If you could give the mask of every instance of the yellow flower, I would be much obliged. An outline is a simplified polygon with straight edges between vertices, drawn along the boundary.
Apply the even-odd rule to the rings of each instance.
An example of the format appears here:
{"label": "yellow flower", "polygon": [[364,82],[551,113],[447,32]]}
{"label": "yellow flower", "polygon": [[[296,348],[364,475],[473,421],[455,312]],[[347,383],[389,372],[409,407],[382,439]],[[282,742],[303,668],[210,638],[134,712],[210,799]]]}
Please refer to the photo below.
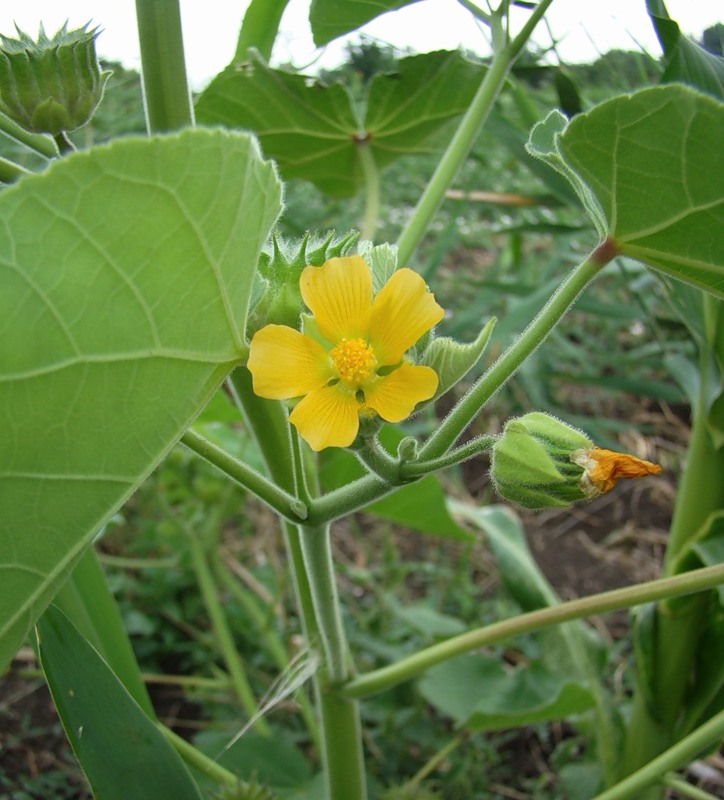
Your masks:
{"label": "yellow flower", "polygon": [[571,454],[571,460],[583,468],[585,472],[581,478],[581,487],[585,495],[590,499],[611,490],[619,479],[626,478],[635,478],[661,474],[662,468],[658,465],[633,456],[601,448],[594,447],[587,450],[578,450]]}
{"label": "yellow flower", "polygon": [[327,447],[351,445],[358,433],[360,413],[367,415],[376,414],[388,422],[399,422],[411,414],[416,404],[433,397],[438,385],[438,377],[431,367],[413,365],[402,360],[405,352],[443,317],[444,313],[418,274],[408,269],[397,270],[374,298],[370,270],[360,256],[332,258],[321,267],[306,267],[300,277],[301,295],[311,312],[323,342],[284,325],[268,325],[256,332],[251,341],[248,369],[252,372],[254,393],[270,400],[302,397],[289,416],[301,436],[317,451]]}

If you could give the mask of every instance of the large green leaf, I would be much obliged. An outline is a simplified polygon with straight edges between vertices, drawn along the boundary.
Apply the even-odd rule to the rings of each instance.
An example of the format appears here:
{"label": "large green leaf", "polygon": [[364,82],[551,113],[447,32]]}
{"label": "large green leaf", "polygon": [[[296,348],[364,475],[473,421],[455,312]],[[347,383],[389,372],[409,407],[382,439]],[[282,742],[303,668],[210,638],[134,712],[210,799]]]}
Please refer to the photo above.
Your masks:
{"label": "large green leaf", "polygon": [[402,59],[395,74],[380,74],[371,82],[364,105],[364,119],[357,117],[361,112],[340,82],[327,86],[306,76],[271,68],[255,55],[242,68],[230,67],[217,76],[196,103],[196,116],[201,123],[251,130],[259,137],[265,154],[275,159],[284,178],[301,178],[311,181],[327,195],[343,197],[354,193],[362,186],[363,170],[358,148],[368,147],[379,169],[404,155],[434,150],[430,139],[446,122],[466,110],[480,82],[484,67],[469,62],[456,52],[440,51]]}
{"label": "large green leaf", "polygon": [[38,645],[41,663],[58,712],[71,745],[87,777],[96,797],[107,800],[202,800],[202,796],[183,762],[152,721],[131,696],[99,654],[56,607],[50,606],[38,623]]}
{"label": "large green leaf", "polygon": [[245,314],[259,250],[280,209],[280,187],[272,165],[260,159],[255,142],[248,136],[219,132],[191,131],[157,139],[125,140],[64,159],[39,176],[27,177],[0,195],[0,409],[4,428],[0,443],[0,666],[7,662],[94,535],[170,449],[244,353]]}
{"label": "large green leaf", "polygon": [[569,122],[556,110],[532,130],[528,149],[568,177],[594,221],[601,237],[608,237],[615,251],[636,259],[668,275],[724,298],[724,238],[720,235],[724,224],[724,159],[718,157],[724,132],[724,105],[705,95],[679,84],[643,90],[608,101]]}
{"label": "large green leaf", "polygon": [[475,655],[467,655],[436,666],[427,672],[420,682],[420,693],[438,710],[451,717],[460,725],[473,730],[498,730],[564,718],[587,710],[594,704],[591,695],[583,686],[559,673],[555,674],[537,663],[509,672],[503,669],[500,659]]}
{"label": "large green leaf", "polygon": [[355,30],[376,17],[386,12],[410,5],[421,0],[352,0],[312,0],[309,17],[315,44],[319,47],[344,34]]}
{"label": "large green leaf", "polygon": [[662,78],[663,82],[682,81],[698,88],[719,99],[724,98],[724,60],[709,52],[682,33],[678,24],[670,18],[663,0],[646,0],[646,7],[664,52],[665,62],[665,71]]}

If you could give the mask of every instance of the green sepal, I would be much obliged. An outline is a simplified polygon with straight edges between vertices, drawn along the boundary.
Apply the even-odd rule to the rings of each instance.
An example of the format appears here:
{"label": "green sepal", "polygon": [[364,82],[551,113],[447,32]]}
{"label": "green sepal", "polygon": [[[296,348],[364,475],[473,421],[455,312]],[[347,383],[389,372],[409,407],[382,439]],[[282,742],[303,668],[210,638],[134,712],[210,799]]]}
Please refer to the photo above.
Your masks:
{"label": "green sepal", "polygon": [[368,265],[372,276],[373,284],[373,290],[376,294],[389,280],[397,269],[397,256],[398,250],[397,246],[386,243],[375,246],[371,241],[361,241],[358,246],[358,253]]}
{"label": "green sepal", "polygon": [[426,348],[419,363],[434,369],[438,376],[439,382],[438,388],[430,403],[445,393],[460,381],[478,362],[484,353],[497,320],[493,318],[488,321],[474,341],[470,343],[461,343],[449,337],[434,338]]}

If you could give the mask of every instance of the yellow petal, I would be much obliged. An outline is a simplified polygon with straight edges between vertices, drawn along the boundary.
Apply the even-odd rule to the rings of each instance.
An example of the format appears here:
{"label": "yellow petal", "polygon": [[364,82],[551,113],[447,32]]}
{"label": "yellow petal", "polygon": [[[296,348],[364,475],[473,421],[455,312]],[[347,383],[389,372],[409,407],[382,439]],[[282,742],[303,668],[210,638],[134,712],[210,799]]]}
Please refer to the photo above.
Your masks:
{"label": "yellow petal", "polygon": [[396,271],[373,300],[370,325],[370,342],[381,365],[390,365],[398,363],[406,351],[425,333],[444,317],[444,311],[436,302],[433,294],[428,291],[422,277],[408,268]]}
{"label": "yellow petal", "polygon": [[438,376],[432,368],[424,366],[415,366],[403,364],[387,375],[379,378],[364,390],[366,404],[388,422],[399,422],[411,414],[416,404],[432,397],[437,389],[438,383]]}
{"label": "yellow petal", "polygon": [[368,334],[372,292],[372,282],[368,267],[360,256],[351,256],[330,259],[321,267],[306,267],[300,277],[300,286],[303,299],[315,318],[319,331],[325,339],[337,345],[342,338],[366,338]]}
{"label": "yellow petal", "polygon": [[289,419],[313,450],[318,451],[328,447],[345,447],[351,445],[357,435],[359,424],[358,414],[360,406],[354,391],[347,390],[341,383],[333,386],[316,389],[304,397],[294,408]]}
{"label": "yellow petal", "polygon": [[591,484],[601,493],[605,493],[611,490],[619,479],[626,478],[635,478],[660,474],[662,469],[659,465],[638,458],[634,456],[600,448],[594,447],[585,452],[590,462],[586,469],[586,475]]}
{"label": "yellow petal", "polygon": [[251,341],[249,357],[247,366],[252,374],[254,393],[261,397],[272,399],[289,399],[304,395],[323,386],[333,377],[332,362],[330,356],[319,343],[296,330],[283,325],[267,325],[255,333]]}

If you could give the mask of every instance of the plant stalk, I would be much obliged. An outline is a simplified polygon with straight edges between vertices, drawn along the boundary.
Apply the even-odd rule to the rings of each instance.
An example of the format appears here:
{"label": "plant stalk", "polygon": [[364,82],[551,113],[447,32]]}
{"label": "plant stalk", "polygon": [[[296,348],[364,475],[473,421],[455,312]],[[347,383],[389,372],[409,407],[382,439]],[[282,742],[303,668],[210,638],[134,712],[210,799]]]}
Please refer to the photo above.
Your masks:
{"label": "plant stalk", "polygon": [[307,516],[307,506],[293,495],[283,490],[273,482],[193,430],[189,429],[181,438],[181,442],[190,449],[223,472],[244,488],[248,490],[283,518],[296,523]]}
{"label": "plant stalk", "polygon": [[[298,607],[306,640],[312,648],[322,646],[326,661],[314,679],[321,724],[322,752],[328,800],[367,800],[358,704],[356,700],[339,695],[331,685],[331,674],[346,681],[348,675],[347,648],[336,591],[327,525],[295,525],[282,521]],[[303,487],[305,492],[315,493],[318,487],[313,463],[292,443],[287,415],[280,403],[261,399],[254,395],[248,370],[238,369],[230,376],[235,398],[250,430],[254,433],[271,478],[286,491],[291,493]]]}
{"label": "plant stalk", "polygon": [[237,776],[200,751],[165,725],[158,723],[157,727],[166,739],[174,748],[186,763],[220,785],[224,785],[232,789],[238,788],[241,782]]}
{"label": "plant stalk", "polygon": [[10,184],[27,174],[31,174],[30,171],[10,160],[0,156],[0,183]]}
{"label": "plant stalk", "polygon": [[498,51],[484,77],[478,90],[416,206],[411,217],[397,241],[399,263],[404,265],[408,262],[428,229],[431,221],[443,200],[446,191],[450,186],[480,132],[504,85],[509,72],[537,24],[544,15],[553,0],[542,0],[535,7],[524,27],[516,37]]}
{"label": "plant stalk", "polygon": [[699,788],[692,785],[678,776],[674,773],[665,776],[662,782],[664,786],[673,790],[683,797],[692,800],[717,800],[717,797]]}
{"label": "plant stalk", "polygon": [[[688,717],[697,713],[686,701],[702,636],[711,620],[710,598],[701,596],[688,599],[686,603],[664,601],[657,607],[649,645],[652,650],[651,661],[657,666],[651,677],[640,667],[634,699],[633,710],[627,734],[620,774],[625,776],[641,768],[687,731],[681,721],[691,723]],[[712,391],[717,389],[719,376],[711,372],[711,350],[724,359],[724,304],[718,299],[702,296],[700,308],[707,341],[700,343],[699,362],[699,393],[693,412],[692,429],[683,472],[678,489],[664,564],[664,574],[673,574],[681,568],[680,563],[711,514],[724,507],[724,448],[715,446],[709,423],[724,427],[724,406],[710,408]],[[660,786],[648,790],[643,800],[659,800],[664,794]],[[708,419],[718,413],[720,418]]]}
{"label": "plant stalk", "polygon": [[0,131],[40,155],[47,159],[55,159],[59,154],[57,146],[53,138],[48,135],[29,132],[24,128],[1,112],[0,115]]}
{"label": "plant stalk", "polygon": [[179,0],[136,0],[136,9],[141,57],[143,94],[148,133],[152,134],[173,131],[194,125],[194,119],[185,63]]}
{"label": "plant stalk", "polygon": [[724,709],[693,732],[643,767],[614,786],[598,795],[594,800],[628,800],[628,798],[641,798],[643,792],[661,782],[662,778],[666,773],[683,765],[694,759],[710,746],[724,738]]}
{"label": "plant stalk", "polygon": [[429,460],[440,458],[451,447],[488,401],[515,373],[521,365],[543,341],[588,285],[597,276],[604,265],[602,261],[595,257],[595,253],[571,272],[521,335],[486,371],[456,405],[420,449],[419,458]]}
{"label": "plant stalk", "polygon": [[350,680],[339,689],[347,696],[359,698],[377,693],[411,679],[434,665],[479,648],[517,636],[569,621],[663,599],[690,594],[714,587],[724,582],[724,564],[691,571],[674,577],[660,579],[598,594],[527,613],[459,635],[424,649],[395,663]]}
{"label": "plant stalk", "polygon": [[356,142],[356,149],[363,171],[365,187],[365,213],[360,238],[364,240],[373,241],[379,220],[381,187],[379,171],[372,151],[370,139]]}

